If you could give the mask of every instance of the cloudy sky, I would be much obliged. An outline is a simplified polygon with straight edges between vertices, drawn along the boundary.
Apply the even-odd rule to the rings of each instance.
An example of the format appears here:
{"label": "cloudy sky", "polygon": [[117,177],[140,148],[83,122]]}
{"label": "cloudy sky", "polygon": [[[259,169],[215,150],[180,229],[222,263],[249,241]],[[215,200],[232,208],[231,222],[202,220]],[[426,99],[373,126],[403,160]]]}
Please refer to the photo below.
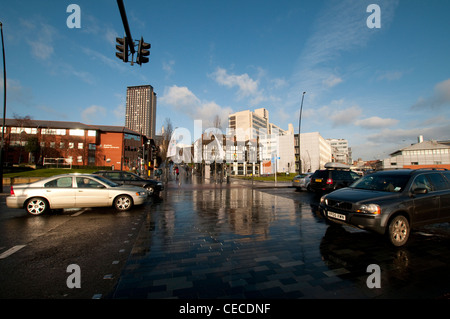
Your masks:
{"label": "cloudy sky", "polygon": [[[297,133],[302,92],[306,92],[303,107],[301,132],[318,132],[325,138],[343,138],[349,141],[354,157],[369,160],[386,157],[393,151],[415,142],[420,134],[426,139],[450,140],[450,42],[447,37],[450,30],[450,2],[446,0],[298,0],[256,1],[176,0],[154,1],[124,0],[133,39],[143,38],[152,44],[150,62],[141,66],[126,64],[115,57],[115,38],[123,36],[124,31],[117,4],[114,0],[79,1],[43,0],[0,2],[0,14],[5,40],[8,90],[7,117],[26,116],[41,120],[79,121],[87,124],[124,125],[126,86],[151,84],[157,94],[157,132],[169,117],[174,126],[192,130],[194,120],[202,120],[204,130],[219,116],[225,129],[228,115],[233,112],[264,107],[270,111],[270,122],[286,129],[291,122]],[[73,12],[66,9],[72,3],[80,7],[80,28],[69,28],[66,21]],[[368,10],[370,4],[377,4],[379,11]],[[368,28],[374,22],[379,23],[380,28]]]}

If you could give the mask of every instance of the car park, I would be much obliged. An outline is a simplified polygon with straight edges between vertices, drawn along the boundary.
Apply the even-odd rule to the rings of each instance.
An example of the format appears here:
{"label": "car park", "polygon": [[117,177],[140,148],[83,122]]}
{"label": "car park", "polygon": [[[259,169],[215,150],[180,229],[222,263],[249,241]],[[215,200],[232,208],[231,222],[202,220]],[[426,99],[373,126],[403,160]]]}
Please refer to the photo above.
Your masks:
{"label": "car park", "polygon": [[321,197],[319,207],[321,214],[332,224],[339,224],[348,225],[381,234],[386,234],[390,242],[396,246],[406,245],[412,228],[429,224],[445,222],[450,222],[450,172],[446,170],[420,169],[415,170],[401,169],[402,170],[380,171],[366,176],[357,181],[349,187],[338,190]]}
{"label": "car park", "polygon": [[292,185],[294,187],[298,190],[309,190],[310,181],[311,179],[312,173],[305,173],[297,175],[296,175],[293,180]]}
{"label": "car park", "polygon": [[51,209],[101,207],[113,206],[119,211],[126,211],[130,209],[135,205],[140,205],[144,203],[148,196],[147,192],[140,187],[124,185],[120,185],[100,176],[91,174],[79,174],[75,173],[58,175],[40,180],[36,182],[25,184],[20,184],[11,186],[10,196],[6,197],[6,203],[9,208],[24,208],[30,215],[40,215]]}
{"label": "car park", "polygon": [[350,170],[350,166],[344,164],[338,163],[325,163],[325,169],[320,169],[315,171],[311,177],[310,188],[313,191],[317,193],[325,193],[334,191],[341,188],[347,187],[360,178],[360,175]]}
{"label": "car park", "polygon": [[150,196],[154,195],[159,197],[160,192],[164,190],[164,186],[162,182],[157,180],[147,179],[141,177],[131,172],[123,171],[110,171],[105,170],[99,171],[93,173],[105,177],[117,183],[128,185],[133,185],[145,188]]}

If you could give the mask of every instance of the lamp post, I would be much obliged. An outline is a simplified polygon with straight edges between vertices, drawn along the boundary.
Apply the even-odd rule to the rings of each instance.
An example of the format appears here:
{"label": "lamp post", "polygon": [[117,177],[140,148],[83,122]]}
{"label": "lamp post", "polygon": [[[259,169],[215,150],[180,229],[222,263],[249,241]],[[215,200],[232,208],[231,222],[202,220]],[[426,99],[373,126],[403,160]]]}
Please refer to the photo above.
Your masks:
{"label": "lamp post", "polygon": [[4,155],[3,157],[4,149],[4,137],[5,127],[6,105],[6,85],[7,87],[6,79],[6,75],[5,54],[3,32],[2,22],[0,22],[1,42],[2,42],[3,64],[3,75],[4,93],[4,97],[3,116],[2,127],[1,138],[0,159],[0,190],[2,193],[3,189],[3,173]]}
{"label": "lamp post", "polygon": [[302,110],[303,106],[304,96],[306,93],[307,92],[303,92],[302,97],[301,105],[300,109],[299,120],[299,129],[298,138],[299,156],[299,167],[298,165],[299,174],[301,174],[301,169],[302,171],[301,164],[301,159],[300,142],[301,124]]}

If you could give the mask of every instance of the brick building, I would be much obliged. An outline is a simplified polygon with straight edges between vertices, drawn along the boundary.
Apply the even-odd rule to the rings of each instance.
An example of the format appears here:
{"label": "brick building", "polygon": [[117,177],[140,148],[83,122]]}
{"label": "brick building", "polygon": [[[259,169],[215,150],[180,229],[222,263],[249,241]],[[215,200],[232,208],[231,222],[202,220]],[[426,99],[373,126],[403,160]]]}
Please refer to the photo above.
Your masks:
{"label": "brick building", "polygon": [[[143,156],[139,151],[146,138],[140,134],[125,127],[117,126],[89,125],[78,122],[51,121],[24,119],[6,119],[4,158],[5,163],[10,164],[30,163],[43,164],[52,162],[75,166],[101,166],[112,167],[117,170],[122,169],[130,169],[137,167],[139,158]],[[60,159],[58,161],[49,159]]]}

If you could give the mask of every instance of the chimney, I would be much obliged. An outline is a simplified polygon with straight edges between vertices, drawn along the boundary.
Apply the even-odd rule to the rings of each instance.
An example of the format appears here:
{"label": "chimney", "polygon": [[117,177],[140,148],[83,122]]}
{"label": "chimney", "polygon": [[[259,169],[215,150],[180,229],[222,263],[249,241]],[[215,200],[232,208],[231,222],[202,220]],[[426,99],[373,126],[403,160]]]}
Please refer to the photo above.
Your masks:
{"label": "chimney", "polygon": [[422,143],[423,141],[423,135],[419,135],[418,138],[418,143]]}

